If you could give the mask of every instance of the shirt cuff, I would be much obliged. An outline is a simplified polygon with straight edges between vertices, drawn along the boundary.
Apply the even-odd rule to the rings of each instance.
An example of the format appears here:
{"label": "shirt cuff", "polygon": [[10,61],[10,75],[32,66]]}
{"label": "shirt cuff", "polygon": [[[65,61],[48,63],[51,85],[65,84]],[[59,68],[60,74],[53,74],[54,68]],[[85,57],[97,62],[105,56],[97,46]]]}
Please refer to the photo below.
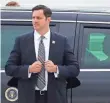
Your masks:
{"label": "shirt cuff", "polygon": [[28,72],[28,78],[30,78],[32,73],[29,73],[29,70],[30,66],[29,65]]}
{"label": "shirt cuff", "polygon": [[57,72],[54,73],[55,78],[58,78],[59,72],[58,65],[57,68]]}

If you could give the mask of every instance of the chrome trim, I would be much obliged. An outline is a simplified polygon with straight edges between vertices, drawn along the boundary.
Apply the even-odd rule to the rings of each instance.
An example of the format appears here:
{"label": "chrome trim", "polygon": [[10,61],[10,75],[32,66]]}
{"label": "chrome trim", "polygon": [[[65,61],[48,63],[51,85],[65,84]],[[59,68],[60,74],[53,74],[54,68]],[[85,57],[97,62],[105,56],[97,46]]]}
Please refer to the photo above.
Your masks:
{"label": "chrome trim", "polygon": [[96,24],[94,23],[101,24],[110,24],[110,22],[106,22],[94,21],[76,21],[79,23],[91,23]]}
{"label": "chrome trim", "polygon": [[32,23],[32,20],[30,19],[1,19],[1,21],[31,21]]}
{"label": "chrome trim", "polygon": [[[25,11],[21,10],[23,11],[19,10],[20,11],[16,10],[1,10],[2,13],[2,11],[5,12],[30,12],[31,13],[33,11]],[[67,11],[69,12],[65,12],[57,11],[59,12],[55,11],[51,12],[54,13],[76,13],[78,12]]]}
{"label": "chrome trim", "polygon": [[80,69],[81,72],[101,72],[110,71],[110,69]]}
{"label": "chrome trim", "polygon": [[[81,72],[105,72],[109,71],[110,73],[110,69],[80,69]],[[6,71],[4,70],[0,70],[0,73],[4,73]]]}
{"label": "chrome trim", "polygon": [[31,12],[33,11],[29,11],[17,10],[1,10],[1,12]]}
{"label": "chrome trim", "polygon": [[[28,21],[32,22],[32,20],[30,19],[1,19],[1,21],[25,21],[23,22]],[[50,20],[53,22],[71,22],[75,23],[76,21],[63,20]]]}
{"label": "chrome trim", "polygon": [[[90,14],[103,15],[110,15],[110,13],[108,12],[98,12],[100,13],[96,12],[92,12],[82,11],[76,11],[78,10],[74,11],[75,10],[71,11],[73,10],[69,11],[62,11],[64,12],[60,11],[54,11],[51,13],[66,13],[79,14]],[[23,10],[25,11],[21,10],[1,10],[2,13],[2,11],[5,12],[33,12],[31,11],[27,11]]]}
{"label": "chrome trim", "polygon": [[70,20],[50,20],[53,22],[65,22],[72,23],[76,23],[76,21],[72,20],[74,21]]}
{"label": "chrome trim", "polygon": [[110,15],[110,13],[106,12],[100,13],[90,12],[92,13],[88,12],[77,12],[78,16],[80,14],[88,14],[93,15],[91,14],[100,15]]}
{"label": "chrome trim", "polygon": [[[78,23],[91,23],[96,24],[94,23],[103,24],[110,24],[110,22],[105,22],[93,21],[77,21]],[[30,19],[1,19],[1,21],[28,21],[32,22],[32,20]],[[50,20],[53,22],[68,22],[75,23],[76,21],[75,21],[69,20],[71,21],[67,20]]]}

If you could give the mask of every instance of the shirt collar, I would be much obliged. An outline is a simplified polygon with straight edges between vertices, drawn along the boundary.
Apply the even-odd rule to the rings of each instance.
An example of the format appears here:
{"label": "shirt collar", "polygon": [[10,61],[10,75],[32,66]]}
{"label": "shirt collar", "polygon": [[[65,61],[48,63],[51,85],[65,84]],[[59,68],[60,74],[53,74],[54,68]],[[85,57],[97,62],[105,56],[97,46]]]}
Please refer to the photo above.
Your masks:
{"label": "shirt collar", "polygon": [[[37,40],[40,39],[40,35],[41,36],[35,29],[34,34],[34,36]],[[47,39],[51,38],[50,37],[50,28],[46,34],[44,34],[44,37]]]}

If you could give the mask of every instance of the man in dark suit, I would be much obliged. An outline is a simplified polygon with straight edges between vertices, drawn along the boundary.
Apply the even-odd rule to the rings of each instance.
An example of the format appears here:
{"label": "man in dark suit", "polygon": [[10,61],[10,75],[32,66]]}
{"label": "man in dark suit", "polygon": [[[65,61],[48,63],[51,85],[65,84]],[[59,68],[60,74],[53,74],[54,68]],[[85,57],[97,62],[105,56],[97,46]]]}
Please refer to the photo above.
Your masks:
{"label": "man in dark suit", "polygon": [[51,32],[49,28],[49,24],[51,20],[51,16],[52,14],[51,9],[43,5],[37,5],[39,6],[35,6],[32,10],[32,22],[34,30],[34,32],[23,35],[17,38],[16,39],[14,47],[10,54],[10,56],[6,64],[5,68],[6,74],[13,77],[18,78],[18,90],[19,90],[18,94],[19,100],[18,98],[19,103],[66,103],[66,79],[69,77],[74,77],[78,76],[79,72],[79,66],[77,60],[76,60],[68,42],[67,38],[63,36],[56,33]]}

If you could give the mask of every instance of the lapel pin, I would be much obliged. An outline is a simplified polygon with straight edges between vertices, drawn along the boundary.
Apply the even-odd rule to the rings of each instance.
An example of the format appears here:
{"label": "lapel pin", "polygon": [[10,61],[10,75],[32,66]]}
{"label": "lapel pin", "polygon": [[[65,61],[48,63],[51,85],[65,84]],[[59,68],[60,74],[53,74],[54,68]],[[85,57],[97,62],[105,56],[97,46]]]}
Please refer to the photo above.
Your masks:
{"label": "lapel pin", "polygon": [[52,41],[52,44],[55,44],[55,41]]}

